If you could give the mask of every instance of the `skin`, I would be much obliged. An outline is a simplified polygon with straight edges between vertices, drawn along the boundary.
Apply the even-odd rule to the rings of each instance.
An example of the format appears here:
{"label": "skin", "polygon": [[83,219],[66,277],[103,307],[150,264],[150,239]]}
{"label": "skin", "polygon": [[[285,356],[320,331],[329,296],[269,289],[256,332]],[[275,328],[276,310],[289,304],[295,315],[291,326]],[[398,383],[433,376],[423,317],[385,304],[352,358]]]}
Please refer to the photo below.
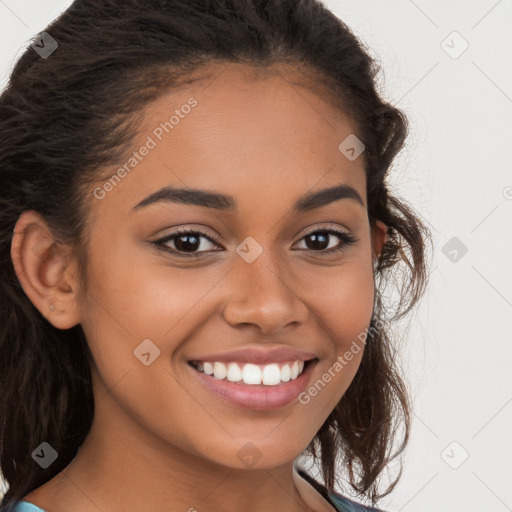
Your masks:
{"label": "skin", "polygon": [[[134,149],[140,148],[151,131],[193,96],[199,103],[103,200],[96,199],[91,192],[89,203],[87,290],[80,290],[75,259],[68,247],[56,244],[44,220],[34,212],[24,212],[16,225],[11,257],[26,294],[48,321],[62,330],[81,323],[94,358],[92,370],[96,409],[92,428],[76,457],[60,474],[24,498],[52,512],[76,511],[171,510],[225,511],[310,510],[292,480],[292,464],[310,442],[351,383],[362,358],[362,350],[305,406],[296,401],[272,411],[244,409],[227,403],[200,384],[186,361],[201,355],[244,347],[288,346],[315,353],[319,360],[308,384],[318,380],[370,324],[374,294],[373,263],[385,241],[386,227],[379,221],[372,229],[368,219],[363,155],[351,162],[338,149],[339,143],[356,130],[348,118],[329,101],[301,83],[301,77],[282,65],[277,73],[256,72],[246,66],[231,64],[216,69],[214,81],[202,79],[166,94],[146,108]],[[203,189],[232,195],[238,203],[237,213],[163,201],[134,211],[132,207],[153,192],[168,185]],[[222,248],[204,238],[200,249],[210,253],[200,258],[180,257],[150,244],[179,227],[197,228],[220,239]],[[363,198],[364,206],[352,199],[342,199],[303,213],[291,212],[292,205],[304,194],[342,183],[353,186]],[[355,235],[357,241],[330,255],[306,246],[305,229],[313,227],[338,229]],[[147,367],[132,353],[145,338],[152,340],[162,353]],[[250,265],[234,250],[249,235],[264,249]],[[248,468],[236,455],[250,441],[262,456],[254,466]],[[324,247],[344,244],[337,236],[331,235]]]}

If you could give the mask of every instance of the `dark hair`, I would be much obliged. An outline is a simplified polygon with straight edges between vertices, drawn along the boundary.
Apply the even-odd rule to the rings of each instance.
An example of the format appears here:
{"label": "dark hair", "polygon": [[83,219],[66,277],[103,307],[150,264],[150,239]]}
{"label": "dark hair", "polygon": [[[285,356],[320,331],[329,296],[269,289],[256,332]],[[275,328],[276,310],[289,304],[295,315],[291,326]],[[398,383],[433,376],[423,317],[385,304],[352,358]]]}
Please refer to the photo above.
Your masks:
{"label": "dark hair", "polygon": [[[403,470],[383,494],[378,492],[378,477],[389,462],[402,453],[408,441],[410,424],[410,401],[396,364],[387,325],[410,311],[424,291],[427,280],[426,245],[430,232],[406,202],[389,194],[386,179],[391,163],[404,144],[408,129],[405,114],[380,98],[375,85],[379,68],[347,26],[317,0],[77,0],[45,29],[59,46],[47,59],[29,47],[17,62],[0,100],[0,415],[2,423],[0,439],[0,469],[9,486],[2,503],[2,511],[56,475],[72,461],[91,426],[94,409],[90,369],[91,355],[81,325],[62,331],[49,323],[27,297],[14,270],[10,252],[14,226],[21,212],[34,209],[45,219],[59,243],[69,243],[78,259],[82,286],[85,291],[88,184],[102,177],[106,167],[121,162],[136,133],[138,115],[146,105],[207,64],[238,62],[265,68],[277,62],[295,65],[332,92],[331,99],[349,114],[364,145],[369,222],[382,221],[388,226],[388,239],[383,248],[376,271],[377,289],[373,315],[360,367],[343,397],[305,451],[319,461],[326,487],[332,491],[337,480],[336,465],[341,457],[348,471],[352,488],[373,502],[392,491]],[[30,454],[44,440],[58,452],[58,459],[46,470],[35,463]],[[398,281],[400,300],[396,313],[387,317],[383,286],[392,280]],[[403,427],[402,443],[393,452],[399,425]]]}

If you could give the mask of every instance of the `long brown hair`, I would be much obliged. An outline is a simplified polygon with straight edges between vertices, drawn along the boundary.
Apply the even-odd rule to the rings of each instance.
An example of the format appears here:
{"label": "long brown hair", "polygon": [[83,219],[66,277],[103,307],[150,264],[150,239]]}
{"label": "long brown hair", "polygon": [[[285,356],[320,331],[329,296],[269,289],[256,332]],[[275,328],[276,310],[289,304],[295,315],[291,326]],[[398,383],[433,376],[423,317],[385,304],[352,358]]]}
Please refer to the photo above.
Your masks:
{"label": "long brown hair", "polygon": [[[422,295],[427,280],[426,243],[430,233],[409,205],[388,193],[387,176],[393,160],[404,144],[408,129],[405,114],[380,98],[375,86],[379,67],[346,25],[317,0],[77,0],[45,30],[59,45],[46,59],[29,47],[16,63],[7,86],[0,97],[0,371],[0,469],[9,486],[0,510],[9,510],[14,503],[64,469],[74,457],[91,427],[94,409],[90,369],[91,356],[81,325],[68,330],[55,329],[39,312],[24,293],[9,256],[13,230],[20,213],[33,209],[44,217],[59,241],[74,247],[83,277],[86,266],[86,185],[97,179],[103,169],[122,160],[136,132],[135,113],[205,63],[245,62],[260,66],[283,62],[314,71],[320,85],[328,85],[332,99],[351,116],[366,147],[364,152],[369,222],[381,221],[388,225],[388,237],[376,268],[377,289],[373,315],[362,360],[355,378],[306,451],[319,460],[326,487],[332,491],[338,479],[340,459],[348,471],[352,488],[374,502],[392,490],[398,478],[383,493],[378,490],[379,477],[386,465],[403,451],[410,435],[410,405],[407,390],[396,367],[388,324],[408,312]],[[35,463],[30,454],[44,440],[60,454],[47,470]],[[392,280],[398,284],[401,301],[395,316],[387,315],[382,290]],[[393,450],[400,425],[402,429],[402,443]]]}

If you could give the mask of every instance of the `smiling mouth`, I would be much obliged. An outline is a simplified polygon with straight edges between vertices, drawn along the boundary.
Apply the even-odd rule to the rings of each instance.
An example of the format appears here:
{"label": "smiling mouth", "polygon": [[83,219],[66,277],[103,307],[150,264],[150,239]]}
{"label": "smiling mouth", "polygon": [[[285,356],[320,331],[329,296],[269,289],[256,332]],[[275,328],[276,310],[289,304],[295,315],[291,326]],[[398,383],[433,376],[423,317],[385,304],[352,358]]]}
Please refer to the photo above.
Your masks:
{"label": "smiling mouth", "polygon": [[276,386],[297,379],[316,358],[304,361],[302,360],[294,360],[286,362],[273,363],[262,365],[232,361],[233,362],[203,361],[189,361],[189,364],[199,372],[206,374],[218,380],[228,381],[236,384],[250,386]]}

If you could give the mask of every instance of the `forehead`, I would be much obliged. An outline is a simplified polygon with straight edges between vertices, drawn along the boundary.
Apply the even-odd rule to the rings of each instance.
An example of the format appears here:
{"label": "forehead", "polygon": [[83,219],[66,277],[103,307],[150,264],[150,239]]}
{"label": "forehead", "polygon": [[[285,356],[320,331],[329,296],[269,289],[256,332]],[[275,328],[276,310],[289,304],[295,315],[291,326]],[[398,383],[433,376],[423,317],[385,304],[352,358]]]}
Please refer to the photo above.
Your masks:
{"label": "forehead", "polygon": [[261,68],[240,64],[223,64],[200,70],[191,81],[163,95],[146,107],[132,149],[139,154],[111,169],[114,174],[123,164],[126,171],[107,194],[108,203],[127,211],[149,194],[168,185],[212,190],[247,199],[261,200],[290,201],[310,190],[345,183],[355,187],[366,202],[363,156],[351,162],[339,150],[340,142],[356,132],[356,127],[345,113],[335,107],[322,83],[316,85],[312,76],[285,65]]}

